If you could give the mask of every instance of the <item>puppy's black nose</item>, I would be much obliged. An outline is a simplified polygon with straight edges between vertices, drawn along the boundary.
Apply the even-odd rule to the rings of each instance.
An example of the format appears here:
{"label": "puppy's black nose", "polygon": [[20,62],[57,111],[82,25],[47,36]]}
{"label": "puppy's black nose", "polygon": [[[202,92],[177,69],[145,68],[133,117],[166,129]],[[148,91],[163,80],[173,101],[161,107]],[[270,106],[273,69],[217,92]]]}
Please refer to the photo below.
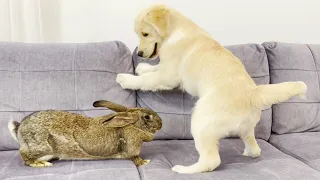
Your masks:
{"label": "puppy's black nose", "polygon": [[139,51],[137,55],[140,57],[144,56],[143,55],[143,51]]}

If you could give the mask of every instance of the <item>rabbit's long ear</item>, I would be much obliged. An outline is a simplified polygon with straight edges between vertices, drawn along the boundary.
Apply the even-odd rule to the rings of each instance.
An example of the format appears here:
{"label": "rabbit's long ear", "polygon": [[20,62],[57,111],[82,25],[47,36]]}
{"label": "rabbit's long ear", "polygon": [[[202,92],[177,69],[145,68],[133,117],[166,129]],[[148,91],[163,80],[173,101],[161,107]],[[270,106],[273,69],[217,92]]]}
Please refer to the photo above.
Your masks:
{"label": "rabbit's long ear", "polygon": [[103,124],[104,124],[109,127],[123,127],[133,123],[137,122],[138,119],[133,117],[128,116],[128,114],[126,113],[121,113],[120,115],[120,113],[112,117],[111,118],[104,121],[103,120]]}
{"label": "rabbit's long ear", "polygon": [[93,104],[94,107],[105,107],[116,112],[123,112],[127,111],[128,108],[124,106],[108,101],[102,100],[98,101],[95,101]]}

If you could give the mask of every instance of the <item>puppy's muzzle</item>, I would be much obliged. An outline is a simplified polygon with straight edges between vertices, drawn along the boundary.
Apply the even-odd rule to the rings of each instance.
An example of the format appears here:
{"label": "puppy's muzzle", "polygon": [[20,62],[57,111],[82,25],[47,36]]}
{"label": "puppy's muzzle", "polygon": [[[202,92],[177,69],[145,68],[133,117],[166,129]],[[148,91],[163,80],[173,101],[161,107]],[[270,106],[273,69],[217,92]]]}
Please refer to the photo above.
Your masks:
{"label": "puppy's muzzle", "polygon": [[138,51],[137,55],[140,57],[143,57],[143,51]]}

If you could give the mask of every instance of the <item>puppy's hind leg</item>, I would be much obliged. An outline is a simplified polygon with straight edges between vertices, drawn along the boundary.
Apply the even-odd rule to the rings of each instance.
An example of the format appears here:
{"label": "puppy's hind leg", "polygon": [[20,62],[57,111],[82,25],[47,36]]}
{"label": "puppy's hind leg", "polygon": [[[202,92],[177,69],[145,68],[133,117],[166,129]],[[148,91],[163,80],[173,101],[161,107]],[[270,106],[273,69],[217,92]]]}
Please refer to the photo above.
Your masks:
{"label": "puppy's hind leg", "polygon": [[261,115],[261,111],[257,112],[253,112],[248,118],[247,122],[244,127],[240,128],[241,130],[242,128],[242,132],[240,132],[240,136],[243,141],[245,145],[245,148],[243,154],[245,156],[255,157],[259,157],[261,152],[261,150],[257,143],[254,132],[254,129],[259,120]]}
{"label": "puppy's hind leg", "polygon": [[203,172],[212,171],[220,165],[221,161],[218,148],[219,136],[216,136],[219,130],[215,130],[213,126],[210,126],[213,116],[204,116],[205,111],[200,110],[203,108],[196,108],[192,115],[191,126],[192,134],[194,138],[196,148],[200,156],[199,157],[198,162],[190,166],[184,166],[178,165],[173,167],[172,170],[176,172],[189,174],[194,173],[198,173]]}
{"label": "puppy's hind leg", "polygon": [[261,153],[261,150],[258,144],[257,143],[254,133],[254,128],[253,128],[248,131],[248,132],[241,135],[241,139],[242,139],[245,145],[245,148],[243,154],[245,156],[255,157],[259,157]]}
{"label": "puppy's hind leg", "polygon": [[254,132],[254,129],[259,120],[261,115],[261,111],[256,111],[258,112],[252,112],[248,118],[244,127],[240,128],[241,130],[242,128],[242,132],[240,132],[240,136],[243,141],[245,145],[245,148],[243,154],[245,156],[255,157],[259,157],[261,153],[261,150],[258,144],[257,143]]}
{"label": "puppy's hind leg", "polygon": [[[184,173],[188,174],[205,172],[212,171],[218,167],[220,165],[221,161],[218,148],[218,139],[212,139],[210,138],[212,137],[207,137],[200,135],[194,137],[195,143],[196,148],[200,156],[197,163],[194,164],[190,166],[185,166],[177,165],[172,168],[173,171],[180,173]],[[209,141],[208,142],[208,138],[211,140]]]}

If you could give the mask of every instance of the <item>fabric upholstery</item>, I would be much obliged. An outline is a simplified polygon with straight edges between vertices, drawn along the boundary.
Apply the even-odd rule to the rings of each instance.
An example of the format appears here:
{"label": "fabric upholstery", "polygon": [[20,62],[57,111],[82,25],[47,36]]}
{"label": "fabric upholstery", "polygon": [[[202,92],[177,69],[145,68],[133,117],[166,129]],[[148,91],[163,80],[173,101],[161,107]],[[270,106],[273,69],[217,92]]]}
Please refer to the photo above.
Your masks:
{"label": "fabric upholstery", "polygon": [[[164,119],[163,127],[160,132],[156,134],[156,139],[193,139],[190,130],[190,121],[192,109],[197,99],[192,97],[187,93],[177,89],[172,91],[144,92],[137,91],[137,105],[143,107],[148,107],[159,113],[159,115]],[[264,49],[261,45],[255,44],[246,44],[244,45],[238,45],[225,47],[228,49],[243,62],[248,72],[257,84],[269,84],[269,71],[267,57]],[[256,134],[257,138],[261,138],[266,140],[269,138],[271,131],[271,122],[272,124],[271,115],[271,108],[263,111],[262,114],[261,119],[256,128]],[[146,62],[137,56],[136,50],[133,54],[135,68],[139,62]],[[159,59],[151,61],[146,61],[151,64],[158,64]]]}
{"label": "fabric upholstery", "polygon": [[320,132],[306,132],[304,133],[296,133],[280,135],[272,135],[270,138],[270,143],[285,153],[290,155],[304,162],[315,169],[319,170],[320,172]]}
{"label": "fabric upholstery", "polygon": [[191,140],[156,141],[144,144],[141,154],[143,158],[151,159],[151,162],[145,166],[139,167],[140,174],[142,180],[182,180],[186,179],[199,180],[238,180],[259,179],[266,180],[277,179],[286,180],[299,179],[318,180],[320,176],[320,172],[313,169],[302,162],[294,158],[283,153],[268,143],[262,140],[257,140],[262,150],[262,154],[259,158],[254,158],[242,156],[244,146],[240,139],[222,139],[220,145],[221,164],[214,172],[202,173],[198,173],[189,175],[176,173],[170,170],[175,165],[190,165],[197,162],[199,156],[194,146],[194,142]]}
{"label": "fabric upholstery", "polygon": [[136,103],[135,92],[124,90],[115,81],[117,73],[133,73],[131,54],[130,51],[123,43],[115,41],[115,42],[77,44],[36,44],[10,43],[0,42],[0,150],[18,149],[18,145],[13,139],[8,131],[7,124],[9,120],[14,120],[19,121],[28,114],[34,111],[52,109],[66,110],[85,114],[91,116],[103,115],[109,112],[100,108],[96,109],[91,105],[94,101],[102,99],[113,101],[131,107],[135,107]]}
{"label": "fabric upholstery", "polygon": [[270,69],[270,79],[272,84],[287,81],[302,81],[306,83],[308,87],[307,94],[307,99],[303,100],[295,97],[287,101],[273,106],[273,118],[272,131],[278,134],[282,134],[295,132],[316,131],[320,131],[319,105],[320,99],[319,77],[320,61],[320,45],[313,45],[295,44],[275,42],[268,42],[263,44],[266,50],[269,61]]}
{"label": "fabric upholstery", "polygon": [[104,180],[108,179],[113,180],[140,180],[139,174],[137,169],[133,162],[128,160],[115,160],[93,161],[53,161],[54,165],[55,166],[43,168],[33,168],[25,166],[19,155],[18,151],[0,151],[0,179],[3,180],[44,180],[42,179],[51,180]]}

